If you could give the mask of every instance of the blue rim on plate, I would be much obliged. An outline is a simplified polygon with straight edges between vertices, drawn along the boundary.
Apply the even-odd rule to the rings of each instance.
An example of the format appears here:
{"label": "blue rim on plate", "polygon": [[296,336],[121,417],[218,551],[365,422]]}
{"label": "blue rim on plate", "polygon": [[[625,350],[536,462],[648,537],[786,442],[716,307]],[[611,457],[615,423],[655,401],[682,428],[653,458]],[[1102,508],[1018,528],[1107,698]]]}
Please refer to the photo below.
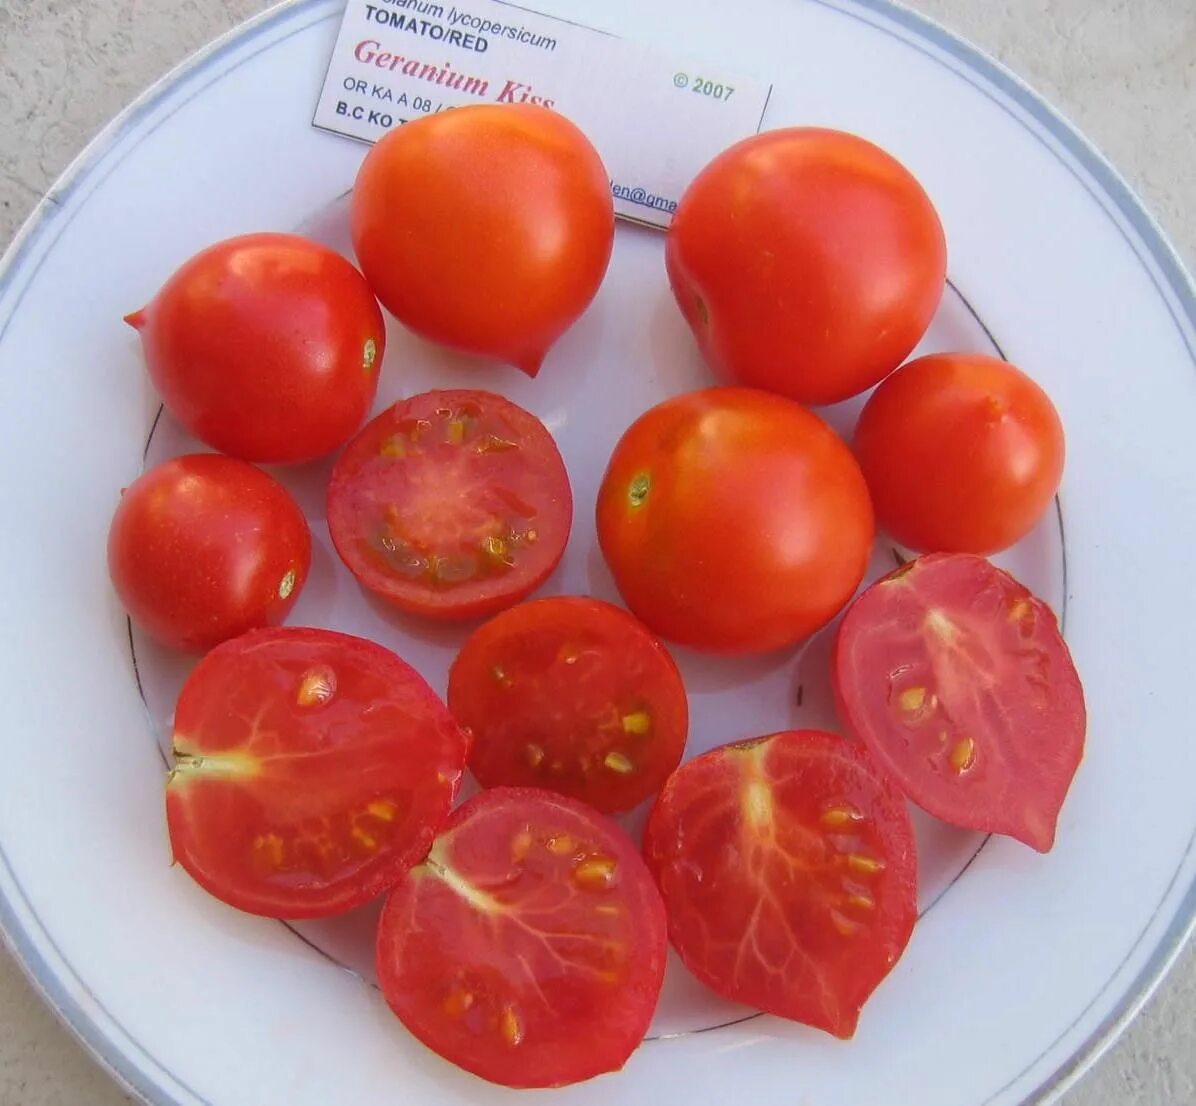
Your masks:
{"label": "blue rim on plate", "polygon": [[[886,0],[812,0],[818,4],[899,40],[965,79],[1047,147],[1104,210],[1143,265],[1163,299],[1196,368],[1196,288],[1173,247],[1132,190],[1108,162],[1071,124],[1003,66],[928,18]],[[75,215],[68,205],[73,193],[98,170],[129,134],[168,97],[182,80],[199,78],[188,100],[238,65],[280,41],[340,14],[340,0],[286,0],[211,42],[150,87],[90,142],[44,197],[0,260],[0,297],[10,290],[38,242],[56,239]],[[155,1106],[197,1106],[207,1101],[165,1068],[116,1021],[60,951],[18,883],[0,841],[0,928],[7,946],[41,995],[94,1058],[123,1086]],[[1170,967],[1196,924],[1196,878],[1184,894],[1167,929],[1140,970],[1093,1032],[1022,1100],[1027,1104],[1048,1102],[1074,1083],[1135,1016]],[[1196,832],[1149,922],[1113,973],[1071,1024],[987,1102],[993,1102],[1031,1071],[1115,985],[1123,967],[1139,950],[1182,875],[1196,845]],[[22,292],[38,269],[34,265],[0,323],[0,337],[20,303]],[[256,41],[257,47],[233,62],[230,54]]]}

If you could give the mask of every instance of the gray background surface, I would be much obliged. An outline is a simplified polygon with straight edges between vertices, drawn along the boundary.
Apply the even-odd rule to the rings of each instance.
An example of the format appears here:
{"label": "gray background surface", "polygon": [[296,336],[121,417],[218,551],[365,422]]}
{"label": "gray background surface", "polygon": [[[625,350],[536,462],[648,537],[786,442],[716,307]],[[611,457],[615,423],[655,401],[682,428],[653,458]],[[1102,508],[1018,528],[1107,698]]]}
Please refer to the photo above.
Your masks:
{"label": "gray background surface", "polygon": [[[1159,219],[1192,269],[1196,258],[1196,0],[916,0],[912,5],[968,38],[1005,63],[1069,116],[1121,170]],[[216,35],[267,6],[259,0],[0,0],[0,248],[5,246],[50,183],[97,130],[155,78]],[[1126,1035],[1063,1100],[1064,1106],[1196,1106],[1196,953],[1191,948]],[[33,993],[14,964],[0,950],[0,1103],[4,1106],[118,1106],[129,1101],[89,1059]]]}

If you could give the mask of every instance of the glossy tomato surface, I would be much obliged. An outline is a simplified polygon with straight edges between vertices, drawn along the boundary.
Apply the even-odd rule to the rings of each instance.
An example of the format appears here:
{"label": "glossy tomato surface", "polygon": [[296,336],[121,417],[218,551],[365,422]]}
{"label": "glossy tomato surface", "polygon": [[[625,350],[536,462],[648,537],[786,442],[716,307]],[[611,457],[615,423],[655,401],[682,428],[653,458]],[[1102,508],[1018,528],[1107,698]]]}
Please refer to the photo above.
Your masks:
{"label": "glossy tomato surface", "polygon": [[450,670],[448,701],[455,718],[473,734],[469,767],[482,786],[541,787],[573,796],[604,812],[627,811],[654,794],[681,759],[688,728],[687,696],[679,672],[664,646],[635,618],[612,604],[583,597],[551,597],[513,607],[484,624],[467,639]]}
{"label": "glossy tomato surface", "polygon": [[660,896],[633,842],[618,826],[576,801],[544,791],[500,788],[479,794],[454,812],[424,863],[410,870],[388,898],[378,932],[377,967],[382,991],[395,1013],[416,1037],[447,1060],[491,1082],[517,1087],[558,1087],[621,1068],[648,1030],[661,987],[666,957],[665,915]]}
{"label": "glossy tomato surface", "polygon": [[613,203],[607,173],[594,147],[567,118],[548,108],[526,104],[474,105],[420,118],[389,131],[373,148],[362,163],[352,196],[351,225],[356,256],[379,299],[401,322],[422,336],[462,351],[502,359],[535,376],[548,349],[591,302],[605,273],[613,246]]}
{"label": "glossy tomato surface", "polygon": [[549,432],[535,416],[496,394],[478,391],[450,390],[424,393],[401,401],[371,421],[341,454],[334,467],[328,491],[328,523],[333,541],[343,561],[363,585],[405,611],[443,619],[482,617],[521,599],[545,581],[562,557],[572,521],[572,499],[565,465]]}
{"label": "glossy tomato surface", "polygon": [[307,918],[340,913],[376,897],[425,856],[448,811],[465,766],[466,738],[420,675],[391,652],[370,641],[321,629],[288,628],[252,632],[219,646],[200,662],[185,684],[177,704],[172,741],[175,761],[166,785],[167,817],[175,859],[210,893],[241,910],[272,917]]}
{"label": "glossy tomato surface", "polygon": [[835,692],[843,722],[867,744],[874,757],[916,804],[947,822],[977,830],[1011,835],[1043,853],[1053,846],[1060,809],[1083,754],[1086,718],[1082,686],[1053,612],[1012,577],[978,556],[941,554],[920,557],[869,588],[847,612],[838,630],[832,666]]}
{"label": "glossy tomato surface", "polygon": [[861,1007],[894,965],[906,946],[916,918],[916,857],[912,828],[904,801],[858,744],[824,731],[788,731],[718,748],[686,763],[667,783],[650,815],[643,851],[665,898],[671,941],[690,970],[713,990],[732,999],[849,1039],[855,1031]]}
{"label": "glossy tomato surface", "polygon": [[194,454],[167,460],[143,475],[123,492],[108,534],[108,566],[115,590],[134,622],[162,644],[185,651],[201,651],[250,630],[280,623],[292,608],[306,580],[311,560],[311,534],[299,506],[281,484],[251,464],[215,454]]}
{"label": "glossy tomato surface", "polygon": [[343,257],[324,245],[294,235],[263,233],[232,238],[209,247],[182,264],[145,308],[125,317],[140,333],[149,375],[168,409],[190,432],[215,449],[246,460],[263,463],[296,463],[320,457],[343,443],[361,425],[373,402],[386,341],[382,314],[362,275]]}
{"label": "glossy tomato surface", "polygon": [[854,593],[867,566],[874,532],[872,510],[864,480],[848,448],[821,419],[786,398],[744,388],[713,388],[674,397],[649,410],[630,427],[615,448],[600,489],[597,507],[597,532],[602,551],[627,604],[650,628],[671,641],[714,652],[741,653],[762,652],[797,643],[829,621]]}
{"label": "glossy tomato surface", "polygon": [[946,250],[942,227],[929,198],[915,178],[887,152],[852,134],[816,128],[789,128],[751,136],[719,155],[700,173],[682,197],[668,233],[665,259],[673,292],[709,364],[730,381],[778,392],[806,404],[827,404],[848,398],[879,382],[910,353],[928,327],[945,288]]}
{"label": "glossy tomato surface", "polygon": [[1048,396],[1034,381],[1009,363],[979,354],[936,354],[915,360],[897,370],[877,388],[864,407],[855,432],[854,447],[870,490],[880,524],[899,541],[914,550],[986,554],[1002,550],[1027,535],[1048,508],[1061,480],[1064,462],[1064,433],[1059,417]]}

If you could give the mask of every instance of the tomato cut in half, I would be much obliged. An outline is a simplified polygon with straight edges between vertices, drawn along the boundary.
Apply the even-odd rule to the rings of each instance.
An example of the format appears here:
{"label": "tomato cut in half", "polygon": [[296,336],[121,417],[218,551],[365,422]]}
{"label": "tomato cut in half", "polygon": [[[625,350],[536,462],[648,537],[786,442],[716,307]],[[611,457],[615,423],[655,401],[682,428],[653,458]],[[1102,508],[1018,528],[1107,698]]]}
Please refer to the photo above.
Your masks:
{"label": "tomato cut in half", "polygon": [[546,580],[562,557],[572,521],[572,497],[565,465],[549,432],[535,416],[498,395],[478,390],[441,390],[406,398],[372,420],[348,445],[334,467],[328,491],[328,524],[337,552],[362,585],[407,612],[443,619],[485,617],[524,597]]}
{"label": "tomato cut in half", "polygon": [[688,704],[680,674],[665,647],[634,617],[612,604],[583,597],[552,597],[516,606],[496,616],[469,636],[450,670],[448,696],[450,711],[473,734],[469,766],[482,786],[543,787],[577,798],[604,812],[627,811],[655,793],[680,762],[688,729]]}
{"label": "tomato cut in half", "polygon": [[833,680],[840,716],[917,805],[947,822],[972,829],[1009,835],[1044,853],[1053,846],[1060,809],[1083,754],[1086,716],[1082,686],[1052,610],[1012,577],[977,555],[931,554],[909,562],[865,591],[848,611],[839,628],[834,649]]}
{"label": "tomato cut in half", "polygon": [[218,646],[192,671],[177,702],[173,738],[174,765],[166,785],[167,819],[175,858],[209,893],[246,912],[273,917],[308,918],[343,912],[378,896],[426,854],[450,807],[465,766],[467,739],[425,681],[399,657],[370,641],[322,629],[285,628],[253,631]]}
{"label": "tomato cut in half", "polygon": [[412,868],[390,894],[380,922],[377,949],[378,976],[385,998],[400,1020],[423,1043],[449,1061],[488,1081],[514,1087],[558,1087],[621,1068],[647,1032],[661,989],[667,949],[665,913],[657,888],[630,838],[612,822],[570,798],[534,789],[499,788],[477,795],[453,813],[424,863]]}
{"label": "tomato cut in half", "polygon": [[862,1006],[901,956],[916,920],[916,857],[912,827],[903,797],[874,767],[862,746],[827,732],[809,730],[785,732],[716,748],[682,766],[667,782],[649,818],[643,852],[659,883],[667,910],[670,939],[680,956],[697,978],[725,997],[850,1039]]}

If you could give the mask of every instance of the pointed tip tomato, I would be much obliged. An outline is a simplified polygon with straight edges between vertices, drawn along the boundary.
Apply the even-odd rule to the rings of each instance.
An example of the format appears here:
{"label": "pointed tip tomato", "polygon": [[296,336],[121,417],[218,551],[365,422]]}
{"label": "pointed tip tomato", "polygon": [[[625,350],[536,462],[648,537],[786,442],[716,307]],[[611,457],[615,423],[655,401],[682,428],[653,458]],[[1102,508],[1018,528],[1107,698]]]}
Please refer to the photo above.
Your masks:
{"label": "pointed tip tomato", "polygon": [[390,895],[378,927],[377,964],[380,985],[391,1009],[416,1037],[447,1060],[484,1079],[512,1087],[559,1087],[621,1068],[648,1031],[662,984],[667,950],[664,909],[651,876],[631,839],[614,823],[572,799],[534,789],[498,788],[479,794],[452,813],[425,862],[410,870]]}
{"label": "pointed tip tomato", "polygon": [[1016,580],[981,557],[963,554],[932,554],[913,560],[864,592],[843,618],[834,646],[833,683],[841,717],[914,802],[943,821],[977,830],[1009,835],[1044,853],[1053,846],[1060,810],[1083,755],[1086,717],[1082,686],[1053,612]]}
{"label": "pointed tip tomato", "polygon": [[902,955],[916,919],[916,856],[912,827],[903,797],[874,767],[862,746],[836,735],[811,730],[786,732],[714,749],[682,766],[668,781],[650,815],[643,852],[664,896],[672,945],[697,978],[725,997],[848,1039],[854,1034],[861,1007]]}

